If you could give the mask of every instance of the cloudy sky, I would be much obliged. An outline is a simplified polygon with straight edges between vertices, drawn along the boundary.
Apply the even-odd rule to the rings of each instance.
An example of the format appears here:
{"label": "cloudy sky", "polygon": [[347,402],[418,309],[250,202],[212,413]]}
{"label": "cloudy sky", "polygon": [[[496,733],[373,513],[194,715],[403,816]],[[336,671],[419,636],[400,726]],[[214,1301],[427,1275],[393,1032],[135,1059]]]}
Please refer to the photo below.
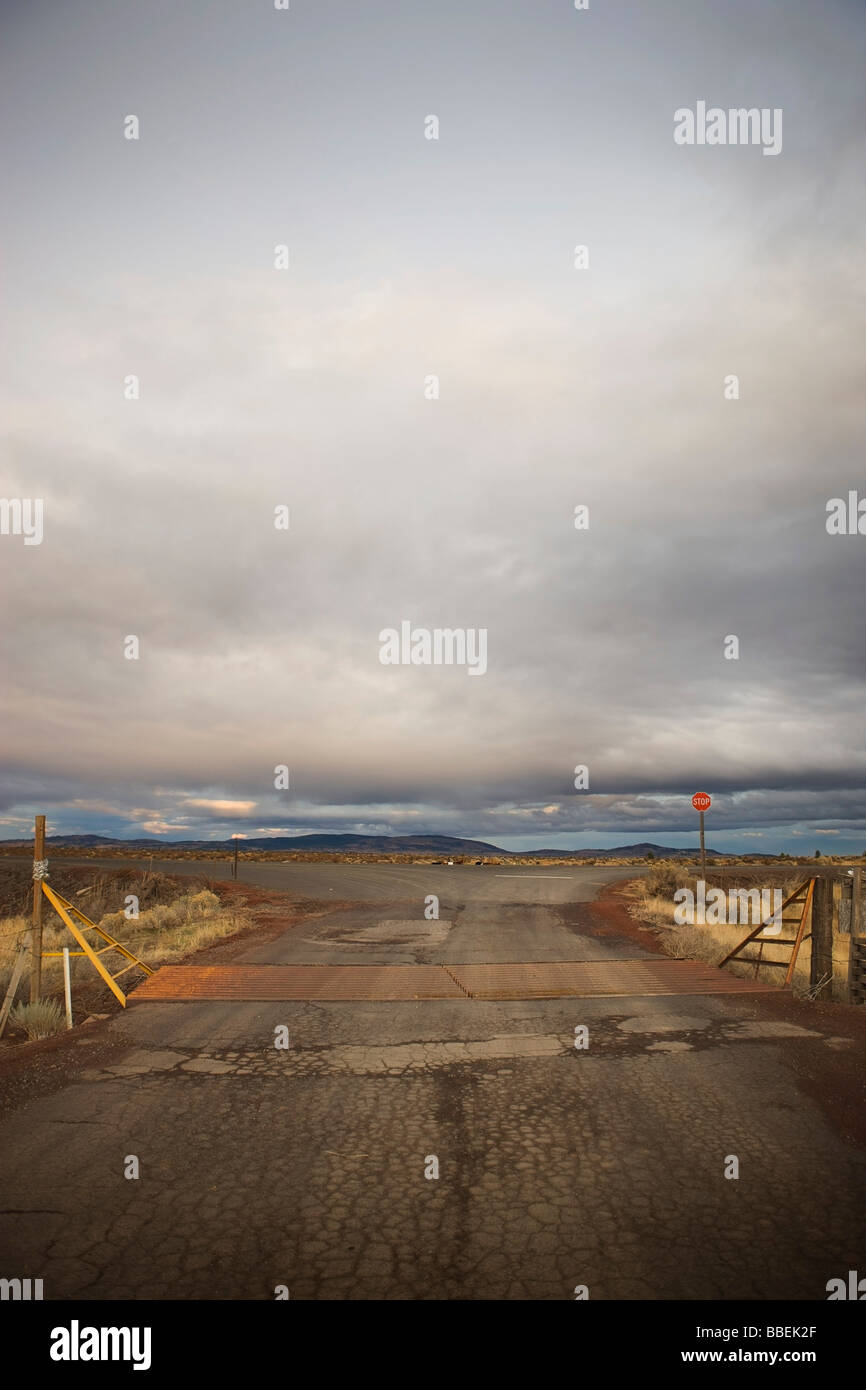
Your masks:
{"label": "cloudy sky", "polygon": [[[513,848],[695,842],[691,792],[710,791],[709,843],[722,849],[859,852],[866,846],[863,589],[866,535],[828,535],[827,501],[865,490],[864,291],[866,9],[856,0],[732,0],[724,5],[598,0],[580,12],[567,0],[293,0],[287,12],[264,0],[34,0],[0,5],[2,405],[2,497],[44,500],[43,542],[1,534],[3,690],[0,838],[17,837],[45,810],[50,831],[197,838],[325,831],[468,834]],[[381,664],[380,632],[407,621],[416,629],[486,629],[487,667]],[[781,110],[782,147],[675,144],[674,111],[707,107]],[[575,766],[588,767],[589,788],[575,791]],[[276,766],[289,767],[289,789],[274,788]],[[589,529],[575,529],[575,507],[588,507]]]}

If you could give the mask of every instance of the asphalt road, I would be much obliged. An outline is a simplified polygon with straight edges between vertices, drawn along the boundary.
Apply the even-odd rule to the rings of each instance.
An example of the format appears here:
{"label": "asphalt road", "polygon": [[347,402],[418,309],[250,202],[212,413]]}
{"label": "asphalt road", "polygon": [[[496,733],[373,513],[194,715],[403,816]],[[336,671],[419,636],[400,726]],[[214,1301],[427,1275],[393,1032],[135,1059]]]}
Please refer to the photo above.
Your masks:
{"label": "asphalt road", "polygon": [[[547,903],[592,900],[601,885],[639,876],[641,869],[583,866],[550,868],[459,865],[364,864],[253,860],[240,863],[238,881],[266,889],[285,892],[298,899],[349,899],[364,902],[421,902],[431,893],[464,901]],[[113,858],[90,860],[95,872],[124,867],[143,869],[149,865],[154,871],[177,875],[207,876],[221,881],[231,878],[231,864],[225,859],[171,859]],[[51,864],[82,864],[79,858],[53,854]],[[22,857],[10,862],[31,863]]]}
{"label": "asphalt road", "polygon": [[[801,1083],[801,1068],[816,1055],[832,1067],[839,1045],[832,1028],[780,1022],[756,996],[488,1002],[467,999],[386,1003],[138,1003],[103,1030],[111,1049],[85,1035],[74,1044],[82,1069],[59,1089],[20,1105],[0,1122],[0,1255],[3,1275],[44,1278],[46,1299],[269,1299],[285,1284],[293,1299],[572,1299],[581,1284],[593,1299],[826,1299],[826,1281],[865,1266],[866,1161]],[[242,876],[270,888],[281,872],[293,896],[323,898],[320,914],[240,958],[258,962],[636,958],[642,951],[626,938],[594,936],[589,898],[616,870],[512,872],[492,869],[247,865]],[[440,921],[423,918],[423,898],[440,894]],[[575,1027],[589,1027],[588,1049],[575,1049]],[[285,1025],[291,1046],[277,1050],[274,1030]],[[126,1178],[133,1155],[141,1176]]]}

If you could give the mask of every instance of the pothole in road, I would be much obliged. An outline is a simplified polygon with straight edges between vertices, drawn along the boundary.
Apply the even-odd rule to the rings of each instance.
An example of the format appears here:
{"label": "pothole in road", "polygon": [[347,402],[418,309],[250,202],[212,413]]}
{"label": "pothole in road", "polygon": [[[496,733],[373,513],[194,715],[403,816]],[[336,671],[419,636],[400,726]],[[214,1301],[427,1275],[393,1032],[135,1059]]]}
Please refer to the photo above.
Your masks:
{"label": "pothole in road", "polygon": [[396,919],[387,920],[371,926],[362,928],[350,926],[329,930],[329,939],[343,943],[394,945],[439,945],[446,940],[453,923],[439,920],[421,921]]}
{"label": "pothole in road", "polygon": [[754,1039],[803,1037],[818,1038],[824,1036],[818,1032],[785,1022],[758,1020],[734,1024],[721,1030],[726,1038],[737,1038]]}
{"label": "pothole in road", "polygon": [[679,1015],[654,1015],[650,1017],[632,1017],[618,1023],[619,1030],[628,1033],[641,1033],[688,1032],[703,1030],[709,1026],[712,1020],[708,1018],[690,1017]]}

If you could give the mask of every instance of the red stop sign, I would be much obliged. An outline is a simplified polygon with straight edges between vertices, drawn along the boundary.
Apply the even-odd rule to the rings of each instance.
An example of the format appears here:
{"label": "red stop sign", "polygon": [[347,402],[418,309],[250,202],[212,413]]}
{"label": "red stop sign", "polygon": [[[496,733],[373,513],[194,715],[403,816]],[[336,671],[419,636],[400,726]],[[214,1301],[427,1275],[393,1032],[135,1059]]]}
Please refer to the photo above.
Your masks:
{"label": "red stop sign", "polygon": [[711,798],[707,793],[701,792],[696,792],[692,798],[692,804],[695,809],[699,811],[706,811],[711,806]]}

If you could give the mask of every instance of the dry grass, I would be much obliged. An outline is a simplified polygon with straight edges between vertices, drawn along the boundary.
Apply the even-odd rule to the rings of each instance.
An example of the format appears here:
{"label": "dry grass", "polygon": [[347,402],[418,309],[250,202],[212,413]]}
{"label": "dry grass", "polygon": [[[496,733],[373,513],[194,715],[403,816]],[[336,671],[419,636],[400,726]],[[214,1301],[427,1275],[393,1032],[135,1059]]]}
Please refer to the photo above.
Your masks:
{"label": "dry grass", "polygon": [[112,913],[103,918],[101,924],[111,935],[120,940],[147,964],[154,965],[175,962],[250,925],[248,916],[235,908],[223,908],[217,895],[204,889],[181,897],[168,904],[160,904],[140,914],[138,920],[127,920],[122,912]]}
{"label": "dry grass", "polygon": [[[674,892],[679,888],[689,888],[696,895],[698,882],[687,867],[669,863],[657,866],[643,881],[636,881],[632,889],[631,915],[656,927],[664,951],[670,956],[716,964],[745,937],[757,921],[727,925],[714,923],[677,925],[674,920]],[[710,873],[707,877],[708,886],[719,886],[729,890],[758,887],[781,888],[785,899],[808,877],[808,869],[783,874],[785,876],[748,872],[733,878],[716,878]],[[834,934],[832,991],[834,1000],[844,1001],[846,995],[849,936],[838,933]],[[810,991],[810,942],[806,941],[800,949],[791,989],[796,997],[807,997]],[[763,949],[763,960],[789,962],[792,948],[776,944],[771,937],[766,937]],[[725,970],[743,978],[755,978],[755,965],[739,959],[725,965]],[[760,967],[757,978],[781,986],[785,972],[777,968]],[[746,952],[754,958],[759,949],[751,943]],[[786,925],[782,934],[789,935]]]}
{"label": "dry grass", "polygon": [[[108,933],[150,966],[175,962],[250,925],[248,914],[235,908],[224,908],[215,894],[206,889],[186,894],[141,912],[137,919],[127,919],[122,911],[106,914],[99,923]],[[8,986],[20,939],[26,939],[30,924],[26,917],[0,920],[0,999]],[[43,930],[43,950],[79,949],[70,932],[46,903]],[[112,998],[106,986],[102,985],[90,961],[85,957],[73,957],[70,962],[73,993],[76,985],[100,986],[108,999]],[[61,957],[43,960],[43,987],[46,995],[62,995],[62,961]],[[108,955],[102,958],[112,971],[120,967],[119,957]],[[26,971],[20,989],[26,989]],[[89,932],[87,938],[90,942],[95,934]],[[131,971],[127,981],[136,977]]]}

